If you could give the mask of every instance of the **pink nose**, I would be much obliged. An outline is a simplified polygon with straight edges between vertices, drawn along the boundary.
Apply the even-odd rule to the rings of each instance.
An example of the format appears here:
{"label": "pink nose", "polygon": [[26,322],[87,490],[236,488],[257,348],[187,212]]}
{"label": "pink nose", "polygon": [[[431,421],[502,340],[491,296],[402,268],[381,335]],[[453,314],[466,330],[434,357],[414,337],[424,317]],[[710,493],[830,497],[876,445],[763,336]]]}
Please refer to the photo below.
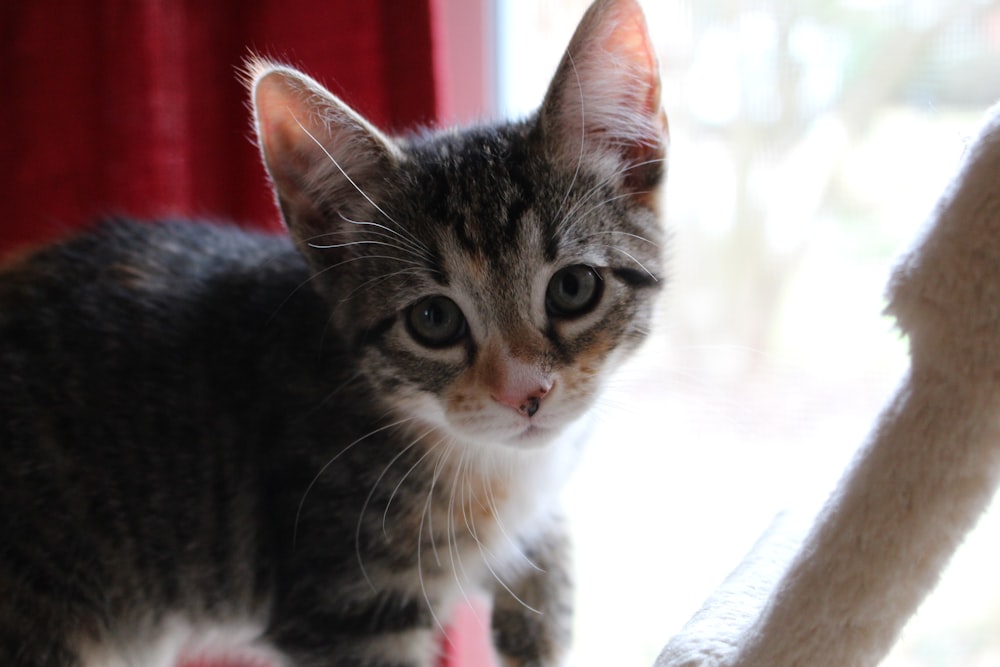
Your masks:
{"label": "pink nose", "polygon": [[512,408],[529,417],[534,416],[540,408],[542,400],[551,390],[553,382],[547,378],[540,382],[532,389],[528,391],[516,386],[506,386],[500,391],[492,394],[493,399],[501,404]]}

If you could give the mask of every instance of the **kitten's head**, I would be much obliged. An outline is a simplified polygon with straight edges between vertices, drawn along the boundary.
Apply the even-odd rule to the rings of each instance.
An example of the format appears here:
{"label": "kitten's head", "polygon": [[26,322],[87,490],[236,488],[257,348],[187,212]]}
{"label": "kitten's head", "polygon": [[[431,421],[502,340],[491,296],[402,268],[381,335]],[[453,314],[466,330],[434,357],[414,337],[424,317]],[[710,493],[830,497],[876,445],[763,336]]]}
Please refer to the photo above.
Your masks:
{"label": "kitten's head", "polygon": [[657,218],[657,190],[663,176],[667,125],[660,105],[658,69],[641,11],[633,0],[600,0],[587,12],[570,44],[538,113],[524,122],[396,139],[386,136],[310,78],[290,68],[254,61],[251,71],[258,137],[287,227],[315,274],[311,281],[331,302],[333,327],[356,348],[366,374],[391,409],[461,441],[540,445],[592,406],[605,376],[647,333],[655,293],[662,282],[661,245],[663,234]]}

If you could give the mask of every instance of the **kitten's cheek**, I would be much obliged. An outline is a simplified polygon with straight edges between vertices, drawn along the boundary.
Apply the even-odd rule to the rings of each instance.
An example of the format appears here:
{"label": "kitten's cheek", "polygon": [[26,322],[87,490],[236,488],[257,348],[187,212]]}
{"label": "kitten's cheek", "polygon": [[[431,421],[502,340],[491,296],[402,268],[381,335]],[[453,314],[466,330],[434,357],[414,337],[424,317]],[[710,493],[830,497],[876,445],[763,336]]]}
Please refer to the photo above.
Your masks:
{"label": "kitten's cheek", "polygon": [[476,414],[484,410],[487,404],[483,398],[466,392],[456,391],[451,393],[446,397],[445,404],[445,414],[453,418]]}
{"label": "kitten's cheek", "polygon": [[616,356],[616,346],[609,336],[601,336],[578,355],[576,363],[564,371],[567,394],[571,394],[578,399],[582,393],[591,393],[609,367],[615,365],[613,357]]}

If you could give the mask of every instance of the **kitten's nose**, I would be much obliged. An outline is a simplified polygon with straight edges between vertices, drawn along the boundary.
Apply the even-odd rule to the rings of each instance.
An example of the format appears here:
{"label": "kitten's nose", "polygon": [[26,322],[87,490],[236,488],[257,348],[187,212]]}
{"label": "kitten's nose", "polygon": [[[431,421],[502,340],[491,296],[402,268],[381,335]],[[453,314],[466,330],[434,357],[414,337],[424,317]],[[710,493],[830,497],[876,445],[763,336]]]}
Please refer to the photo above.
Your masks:
{"label": "kitten's nose", "polygon": [[493,398],[500,404],[508,406],[529,417],[533,417],[539,410],[542,400],[550,392],[553,382],[546,377],[532,390],[527,392],[516,387],[505,387],[503,391],[492,394]]}
{"label": "kitten's nose", "polygon": [[528,417],[532,417],[537,411],[540,405],[540,398],[535,396],[531,396],[519,407],[519,411],[527,415]]}

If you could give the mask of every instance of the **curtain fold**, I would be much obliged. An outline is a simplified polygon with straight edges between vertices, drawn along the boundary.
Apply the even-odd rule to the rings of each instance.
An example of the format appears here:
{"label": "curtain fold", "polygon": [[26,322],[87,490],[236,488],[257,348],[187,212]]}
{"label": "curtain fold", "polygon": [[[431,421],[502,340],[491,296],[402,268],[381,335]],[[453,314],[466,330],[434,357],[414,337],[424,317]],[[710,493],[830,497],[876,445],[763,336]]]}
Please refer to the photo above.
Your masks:
{"label": "curtain fold", "polygon": [[0,52],[3,58],[0,80],[5,95],[0,107],[0,127],[5,128],[4,159],[0,161],[0,252],[25,244],[42,243],[98,216],[120,214],[142,217],[205,216],[276,229],[280,224],[252,138],[246,92],[236,76],[245,57],[253,52],[300,66],[387,131],[433,122],[437,113],[432,0],[359,2],[352,0],[35,0],[0,4]]}

